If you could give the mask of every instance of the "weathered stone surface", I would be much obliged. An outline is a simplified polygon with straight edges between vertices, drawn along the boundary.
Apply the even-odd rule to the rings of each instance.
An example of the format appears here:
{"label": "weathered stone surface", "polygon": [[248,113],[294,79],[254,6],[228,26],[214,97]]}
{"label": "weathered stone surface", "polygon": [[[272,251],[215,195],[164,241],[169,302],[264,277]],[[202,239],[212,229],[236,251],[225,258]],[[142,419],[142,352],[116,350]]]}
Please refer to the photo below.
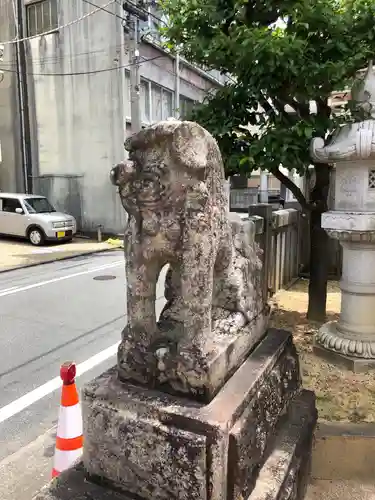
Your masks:
{"label": "weathered stone surface", "polygon": [[[187,357],[183,359],[180,355],[174,356],[177,350],[169,351],[159,347],[156,352],[148,357],[150,363],[143,367],[149,378],[149,386],[156,389],[173,394],[183,394],[187,392],[197,400],[204,402],[209,402],[243,361],[251,350],[265,334],[268,325],[269,315],[269,309],[267,305],[264,310],[241,330],[237,332],[236,323],[243,320],[240,315],[229,318],[229,314],[225,314],[216,322],[221,325],[213,334],[213,338],[205,346],[205,360],[201,356],[203,351],[195,351],[202,364],[191,364]],[[119,350],[119,361],[118,370],[120,378],[124,381],[129,375],[128,364],[124,369],[124,365],[121,361],[123,352],[121,344]],[[223,325],[227,326],[228,330],[223,332]],[[234,323],[232,328],[229,322]],[[155,379],[151,378],[153,372]]]}
{"label": "weathered stone surface", "polygon": [[291,404],[277,435],[268,458],[261,470],[257,479],[256,486],[246,500],[303,500],[305,496],[310,469],[312,448],[312,438],[317,419],[317,412],[315,406],[315,395],[309,391],[302,391]]}
{"label": "weathered stone surface", "polygon": [[266,448],[275,431],[280,415],[300,388],[300,371],[294,345],[290,344],[268,375],[263,381],[250,405],[246,409],[230,431],[229,452],[230,468],[229,466],[228,492],[230,492],[230,498],[237,499],[245,498],[253,489],[259,468],[263,461]]}
{"label": "weathered stone surface", "polygon": [[[239,217],[229,218],[223,163],[217,143],[207,131],[195,123],[174,120],[159,123],[140,132],[127,140],[126,148],[129,152],[129,161],[115,167],[111,173],[112,182],[118,186],[122,202],[129,215],[125,236],[128,323],[123,332],[118,354],[119,377],[123,380],[154,387],[162,387],[163,391],[184,393],[194,397],[209,401],[243,359],[264,332],[268,309],[263,305],[260,281],[261,264],[254,238],[254,227],[252,221],[242,221]],[[170,265],[166,286],[167,304],[157,324],[155,315],[155,300],[156,282],[162,266]],[[229,349],[233,351],[227,367],[220,359],[220,373],[212,366],[214,361],[228,354]],[[234,335],[242,337],[238,346]],[[223,351],[222,344],[228,345]]]}
{"label": "weathered stone surface", "polygon": [[[242,496],[233,497],[230,489],[226,497],[224,491],[222,498],[247,498],[247,500],[304,500],[310,469],[312,445],[312,439],[317,417],[314,394],[309,391],[301,391],[291,403],[288,410],[279,423],[276,430],[276,436],[271,441],[266,452],[267,457],[258,475],[256,485],[248,497]],[[35,500],[130,500],[131,496],[127,496],[124,492],[112,489],[87,480],[87,475],[81,463],[75,467],[65,472],[58,478],[54,480],[32,499]],[[154,500],[159,498],[155,493]],[[170,498],[178,498],[171,494]],[[213,498],[211,495],[204,498]]]}
{"label": "weathered stone surface", "polygon": [[[124,407],[118,404],[117,408],[102,405],[100,400],[94,400],[86,421],[86,435],[90,436],[88,444],[85,443],[84,456],[85,464],[89,463],[88,472],[99,478],[107,478],[117,487],[146,499],[156,498],[163,499],[177,498],[182,500],[191,498],[202,499],[206,498],[206,438],[202,436],[170,426],[168,427],[159,422],[149,409],[140,403],[133,412],[130,406]],[[92,438],[101,435],[96,439]]]}
{"label": "weathered stone surface", "polygon": [[263,463],[265,443],[272,432],[283,408],[300,386],[298,359],[289,332],[271,329],[265,338],[227,382],[208,405],[125,383],[119,381],[115,368],[104,374],[84,388],[83,396],[84,432],[85,436],[84,463],[89,474],[103,478],[111,485],[150,500],[155,495],[159,498],[208,498],[212,500],[224,500],[229,488],[230,492],[249,491],[253,475],[248,479],[246,474],[257,470]]}

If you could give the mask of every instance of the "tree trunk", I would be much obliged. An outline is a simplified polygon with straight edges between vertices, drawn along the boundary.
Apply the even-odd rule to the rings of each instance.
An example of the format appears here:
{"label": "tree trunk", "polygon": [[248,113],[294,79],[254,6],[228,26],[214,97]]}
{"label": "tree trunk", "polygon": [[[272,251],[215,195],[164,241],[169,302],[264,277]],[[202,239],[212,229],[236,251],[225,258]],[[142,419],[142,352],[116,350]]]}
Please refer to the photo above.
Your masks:
{"label": "tree trunk", "polygon": [[326,317],[327,282],[328,278],[329,257],[328,250],[329,238],[325,230],[321,228],[321,211],[313,210],[310,215],[310,267],[309,296],[307,318],[310,320],[323,322]]}
{"label": "tree trunk", "polygon": [[328,164],[315,165],[316,180],[314,188],[311,193],[311,197],[310,201],[313,207],[310,216],[310,268],[309,299],[307,317],[310,320],[322,322],[326,319],[326,310],[327,286],[329,267],[329,237],[325,231],[321,226],[321,221],[322,213],[328,209],[327,205],[330,175],[330,168]]}

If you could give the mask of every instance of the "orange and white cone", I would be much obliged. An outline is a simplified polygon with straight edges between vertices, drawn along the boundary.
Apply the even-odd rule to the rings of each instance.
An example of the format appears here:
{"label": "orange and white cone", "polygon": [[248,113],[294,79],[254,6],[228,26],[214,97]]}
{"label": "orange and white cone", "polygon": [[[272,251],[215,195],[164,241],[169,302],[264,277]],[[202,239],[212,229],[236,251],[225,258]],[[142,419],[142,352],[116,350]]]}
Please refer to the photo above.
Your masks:
{"label": "orange and white cone", "polygon": [[52,473],[52,477],[56,477],[62,472],[70,467],[81,457],[83,445],[82,413],[78,393],[75,382],[76,370],[76,365],[70,362],[66,362],[61,366],[60,375],[63,382],[61,397],[61,402],[58,421],[54,462]]}

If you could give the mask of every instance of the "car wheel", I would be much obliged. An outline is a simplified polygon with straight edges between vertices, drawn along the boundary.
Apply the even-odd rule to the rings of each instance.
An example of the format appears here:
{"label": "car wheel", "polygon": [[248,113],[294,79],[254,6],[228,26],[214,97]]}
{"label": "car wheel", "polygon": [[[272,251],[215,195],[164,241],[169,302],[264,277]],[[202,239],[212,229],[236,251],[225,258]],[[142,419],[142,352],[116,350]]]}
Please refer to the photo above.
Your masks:
{"label": "car wheel", "polygon": [[28,234],[28,238],[31,244],[35,246],[39,246],[43,245],[45,239],[44,234],[41,229],[37,228],[31,228]]}

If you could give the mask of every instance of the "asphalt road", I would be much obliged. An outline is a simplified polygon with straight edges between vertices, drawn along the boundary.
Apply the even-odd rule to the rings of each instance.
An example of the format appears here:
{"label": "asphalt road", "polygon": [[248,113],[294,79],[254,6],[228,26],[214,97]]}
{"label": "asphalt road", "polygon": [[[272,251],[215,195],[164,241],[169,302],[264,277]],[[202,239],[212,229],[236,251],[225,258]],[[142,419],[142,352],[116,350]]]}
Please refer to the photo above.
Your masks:
{"label": "asphalt road", "polygon": [[[116,363],[116,345],[126,321],[126,307],[124,257],[122,251],[112,251],[0,274],[0,499],[24,500],[31,498],[33,492],[48,480],[52,464],[54,441],[54,428],[57,422],[60,395],[58,375],[61,363],[68,360],[74,360],[80,369],[77,384],[79,388],[86,382]],[[161,309],[164,303],[161,277],[158,289],[157,311]]]}

